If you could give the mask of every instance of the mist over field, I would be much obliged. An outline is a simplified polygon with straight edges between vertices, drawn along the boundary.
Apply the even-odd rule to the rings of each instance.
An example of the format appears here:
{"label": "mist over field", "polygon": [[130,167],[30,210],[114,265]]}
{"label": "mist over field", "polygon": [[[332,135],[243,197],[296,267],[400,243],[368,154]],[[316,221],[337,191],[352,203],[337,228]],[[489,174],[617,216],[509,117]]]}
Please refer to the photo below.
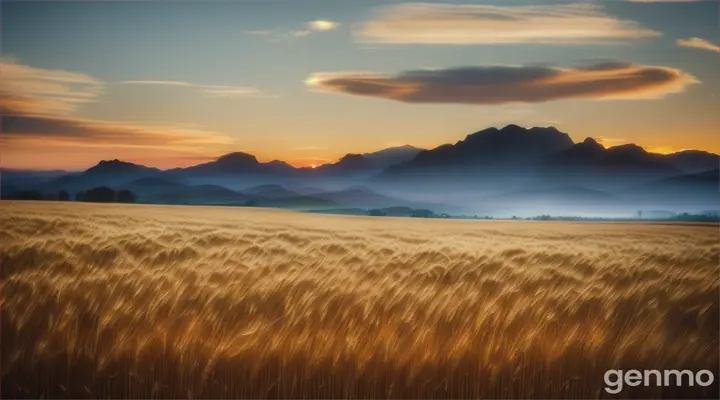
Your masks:
{"label": "mist over field", "polygon": [[[720,234],[716,225],[443,220],[322,215],[254,208],[25,202],[1,202],[0,213],[2,356],[2,392],[5,397],[75,397],[336,398],[345,397],[398,398],[509,398],[604,397],[603,372],[608,369],[708,369],[718,375]],[[717,382],[709,388],[627,388],[621,395],[717,397]]]}

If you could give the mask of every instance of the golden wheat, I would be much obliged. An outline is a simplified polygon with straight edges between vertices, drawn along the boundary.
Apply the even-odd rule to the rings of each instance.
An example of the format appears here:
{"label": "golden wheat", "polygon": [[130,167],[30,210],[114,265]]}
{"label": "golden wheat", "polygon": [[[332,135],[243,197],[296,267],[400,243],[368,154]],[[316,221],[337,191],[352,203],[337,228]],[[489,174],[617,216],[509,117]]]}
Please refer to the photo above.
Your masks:
{"label": "golden wheat", "polygon": [[[429,220],[316,215],[266,209],[57,203],[1,202],[0,207],[0,255],[2,259],[2,385],[6,396],[134,397],[414,397],[596,397],[604,395],[602,375],[606,369],[718,369],[720,233],[716,226],[644,224]],[[646,395],[678,394],[651,387]],[[715,395],[716,384],[693,395]]]}

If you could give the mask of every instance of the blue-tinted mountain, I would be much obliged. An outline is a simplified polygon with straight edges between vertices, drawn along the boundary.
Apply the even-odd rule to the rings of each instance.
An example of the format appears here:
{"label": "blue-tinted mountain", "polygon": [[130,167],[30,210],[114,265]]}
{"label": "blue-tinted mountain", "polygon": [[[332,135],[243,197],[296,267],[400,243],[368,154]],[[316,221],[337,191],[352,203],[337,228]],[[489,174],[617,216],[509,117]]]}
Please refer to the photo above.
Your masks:
{"label": "blue-tinted mountain", "polygon": [[263,173],[272,172],[270,167],[259,162],[255,156],[241,152],[235,152],[224,155],[213,161],[185,168],[173,170],[182,175],[196,175],[200,176],[205,175],[220,174],[224,175],[228,174],[251,173]]}
{"label": "blue-tinted mountain", "polygon": [[372,181],[381,188],[401,188],[415,192],[422,192],[427,190],[453,192],[470,191],[495,192],[516,189],[525,184],[539,162],[546,157],[569,148],[574,144],[569,136],[553,127],[544,128],[536,127],[528,129],[513,125],[508,125],[501,129],[490,128],[468,135],[465,139],[452,144],[446,144],[430,150],[422,151],[409,161],[388,168]]}
{"label": "blue-tinted mountain", "polygon": [[316,193],[309,195],[311,196],[329,200],[349,208],[382,208],[402,206],[416,208],[428,208],[439,211],[451,211],[454,207],[451,205],[439,203],[408,200],[379,193],[366,187],[355,186],[347,188],[342,190]]}
{"label": "blue-tinted mountain", "polygon": [[702,172],[720,168],[720,155],[703,151],[691,150],[687,150],[683,151],[661,156],[662,158],[672,165],[681,170],[688,173]]}
{"label": "blue-tinted mountain", "polygon": [[683,174],[681,170],[669,163],[662,155],[650,153],[641,147],[633,144],[629,144],[607,148],[604,147],[591,138],[587,139],[564,150],[546,157],[538,167],[538,173],[532,184],[541,187],[551,187],[560,183],[602,190],[612,190],[631,185]]}
{"label": "blue-tinted mountain", "polygon": [[113,160],[103,160],[94,166],[80,173],[73,173],[62,176],[46,181],[32,185],[33,190],[37,190],[44,193],[55,193],[62,189],[72,193],[102,186],[117,187],[142,178],[160,177],[164,173],[161,170],[115,159]]}
{"label": "blue-tinted mountain", "polygon": [[242,193],[250,195],[263,197],[268,198],[282,198],[299,196],[301,194],[290,190],[280,185],[272,184],[267,184],[265,185],[261,185],[248,188],[241,191]]}
{"label": "blue-tinted mountain", "polygon": [[391,166],[397,165],[412,159],[423,150],[409,145],[393,147],[374,152],[361,154],[347,154],[335,163],[328,163],[315,168],[302,168],[301,170],[307,176],[316,177],[320,176],[333,177],[368,177],[378,173]]}
{"label": "blue-tinted mountain", "polygon": [[700,211],[708,209],[717,209],[720,202],[720,169],[713,170],[661,179],[628,188],[622,192],[623,196],[645,206],[645,208],[654,207],[660,207],[675,211]]}
{"label": "blue-tinted mountain", "polygon": [[370,153],[365,153],[362,155],[369,164],[378,169],[384,169],[388,167],[406,162],[411,160],[421,152],[425,150],[424,149],[408,145],[393,147]]}

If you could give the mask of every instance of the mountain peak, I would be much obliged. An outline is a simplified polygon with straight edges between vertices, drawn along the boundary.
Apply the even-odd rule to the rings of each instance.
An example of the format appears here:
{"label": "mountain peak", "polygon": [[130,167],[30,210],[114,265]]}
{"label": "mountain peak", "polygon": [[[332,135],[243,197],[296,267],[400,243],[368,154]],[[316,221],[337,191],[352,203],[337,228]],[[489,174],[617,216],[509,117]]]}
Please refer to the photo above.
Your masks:
{"label": "mountain peak", "polygon": [[605,147],[603,146],[593,138],[592,137],[588,137],[582,142],[577,144],[576,146],[581,146],[581,147],[600,151],[604,151]]}
{"label": "mountain peak", "polygon": [[117,159],[110,160],[102,160],[95,165],[84,172],[86,174],[109,174],[126,173],[144,171],[156,171],[156,169],[147,167],[129,162],[122,161]]}
{"label": "mountain peak", "polygon": [[647,154],[648,152],[642,147],[635,144],[629,143],[631,144],[625,144],[612,147],[607,150],[611,152],[618,154]]}
{"label": "mountain peak", "polygon": [[242,152],[234,152],[222,156],[217,159],[214,163],[221,165],[254,165],[258,164],[256,157],[250,154]]}
{"label": "mountain peak", "polygon": [[512,131],[527,131],[527,129],[518,125],[514,124],[510,124],[499,130],[503,132]]}

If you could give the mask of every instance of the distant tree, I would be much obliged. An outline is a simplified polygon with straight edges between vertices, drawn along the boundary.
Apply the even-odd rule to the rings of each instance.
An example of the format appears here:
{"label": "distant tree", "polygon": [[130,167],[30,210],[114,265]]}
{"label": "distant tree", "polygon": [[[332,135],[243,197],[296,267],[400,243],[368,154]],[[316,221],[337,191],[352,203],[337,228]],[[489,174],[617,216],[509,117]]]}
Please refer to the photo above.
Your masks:
{"label": "distant tree", "polygon": [[100,202],[104,203],[116,201],[116,195],[115,191],[107,187],[96,187],[85,192],[84,201],[91,202]]}
{"label": "distant tree", "polygon": [[255,200],[249,200],[244,203],[244,206],[249,207],[256,207],[257,205],[257,201]]}
{"label": "distant tree", "polygon": [[70,196],[68,192],[64,190],[60,190],[57,198],[60,201],[68,201],[70,200]]}
{"label": "distant tree", "polygon": [[53,201],[57,201],[58,199],[58,198],[57,194],[51,193],[48,194],[44,196],[44,200]]}
{"label": "distant tree", "polygon": [[135,203],[136,201],[136,196],[132,191],[126,190],[122,190],[118,192],[117,193],[116,198],[117,202],[122,203]]}
{"label": "distant tree", "polygon": [[379,209],[372,209],[367,212],[367,215],[372,216],[387,216],[387,214],[383,211]]}
{"label": "distant tree", "polygon": [[84,191],[80,191],[76,193],[75,197],[75,201],[76,201],[80,202],[85,201],[85,193]]}
{"label": "distant tree", "polygon": [[426,209],[417,209],[413,211],[412,216],[412,217],[419,218],[431,218],[435,216],[434,212],[430,210]]}

